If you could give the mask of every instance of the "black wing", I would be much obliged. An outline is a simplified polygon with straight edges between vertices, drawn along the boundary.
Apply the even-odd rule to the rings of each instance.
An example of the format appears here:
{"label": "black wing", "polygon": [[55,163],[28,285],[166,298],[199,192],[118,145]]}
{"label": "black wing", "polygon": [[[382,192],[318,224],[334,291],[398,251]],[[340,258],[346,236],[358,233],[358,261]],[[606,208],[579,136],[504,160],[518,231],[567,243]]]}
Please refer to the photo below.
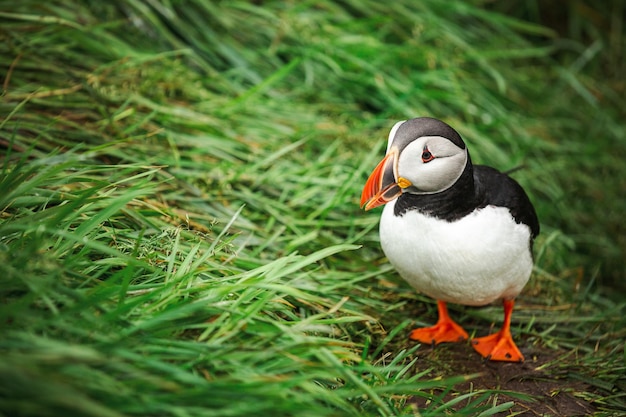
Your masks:
{"label": "black wing", "polygon": [[539,234],[540,228],[539,222],[534,208],[523,188],[513,179],[507,175],[487,166],[475,165],[473,174],[476,192],[483,205],[493,205],[508,208],[516,222],[525,224],[530,227],[533,240]]}

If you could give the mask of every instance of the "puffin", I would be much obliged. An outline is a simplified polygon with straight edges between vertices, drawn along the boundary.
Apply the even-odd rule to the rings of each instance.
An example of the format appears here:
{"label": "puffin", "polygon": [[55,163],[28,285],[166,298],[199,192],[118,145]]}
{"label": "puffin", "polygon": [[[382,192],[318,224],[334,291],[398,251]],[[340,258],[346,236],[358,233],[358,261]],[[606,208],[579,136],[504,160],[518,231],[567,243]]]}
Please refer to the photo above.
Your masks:
{"label": "puffin", "polygon": [[512,177],[491,167],[472,164],[467,146],[457,131],[443,121],[427,116],[396,122],[389,134],[386,154],[367,179],[361,195],[361,207],[368,210],[384,205],[379,225],[380,243],[384,254],[402,278],[418,291],[437,301],[438,320],[434,326],[414,329],[408,336],[411,340],[434,345],[445,342],[467,341],[468,333],[449,316],[447,305],[451,303],[473,306],[482,306],[502,300],[504,313],[503,324],[499,331],[489,335],[472,339],[470,343],[482,357],[492,361],[524,362],[524,357],[513,340],[510,330],[514,301],[529,280],[533,266],[532,244],[541,229],[534,207],[523,189]]}

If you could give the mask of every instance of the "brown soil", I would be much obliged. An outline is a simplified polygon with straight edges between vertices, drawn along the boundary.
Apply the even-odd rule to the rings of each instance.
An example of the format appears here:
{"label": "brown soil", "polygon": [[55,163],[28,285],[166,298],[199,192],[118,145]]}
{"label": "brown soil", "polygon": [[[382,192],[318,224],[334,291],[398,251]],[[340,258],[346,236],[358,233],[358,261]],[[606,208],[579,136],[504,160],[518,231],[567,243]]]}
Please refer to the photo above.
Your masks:
{"label": "brown soil", "polygon": [[[433,347],[424,346],[418,350],[419,360],[417,366],[422,369],[433,367],[432,377],[449,377],[461,375],[479,374],[480,375],[456,386],[456,391],[462,393],[483,390],[495,390],[512,391],[532,398],[522,399],[503,393],[498,394],[494,405],[512,401],[516,404],[511,409],[494,415],[501,416],[513,415],[522,416],[586,416],[592,414],[597,409],[589,402],[576,393],[594,392],[594,388],[579,380],[567,379],[566,375],[552,369],[543,370],[542,365],[553,362],[559,357],[554,351],[546,350],[523,351],[527,361],[520,363],[495,362],[482,359],[468,343],[455,343],[453,344],[444,344]],[[423,398],[414,397],[411,401],[421,409],[428,405]],[[453,399],[453,393],[443,398],[447,401]]]}

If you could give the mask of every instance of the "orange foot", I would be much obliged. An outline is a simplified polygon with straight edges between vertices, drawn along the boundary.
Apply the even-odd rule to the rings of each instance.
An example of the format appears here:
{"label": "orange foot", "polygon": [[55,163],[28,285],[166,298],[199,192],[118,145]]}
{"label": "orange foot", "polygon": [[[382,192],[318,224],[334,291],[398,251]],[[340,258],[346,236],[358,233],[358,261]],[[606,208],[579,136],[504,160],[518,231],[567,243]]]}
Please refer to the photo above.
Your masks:
{"label": "orange foot", "polygon": [[439,318],[437,324],[431,327],[421,328],[413,330],[409,336],[410,339],[429,344],[438,344],[444,342],[459,342],[467,339],[468,335],[466,331],[449,317],[446,304],[442,301],[438,301]]}
{"label": "orange foot", "polygon": [[498,332],[484,337],[473,339],[471,343],[475,350],[487,359],[497,361],[524,362],[524,357],[517,347],[512,338],[510,331],[510,320],[514,303],[512,300],[504,300],[504,311],[505,317],[502,329]]}

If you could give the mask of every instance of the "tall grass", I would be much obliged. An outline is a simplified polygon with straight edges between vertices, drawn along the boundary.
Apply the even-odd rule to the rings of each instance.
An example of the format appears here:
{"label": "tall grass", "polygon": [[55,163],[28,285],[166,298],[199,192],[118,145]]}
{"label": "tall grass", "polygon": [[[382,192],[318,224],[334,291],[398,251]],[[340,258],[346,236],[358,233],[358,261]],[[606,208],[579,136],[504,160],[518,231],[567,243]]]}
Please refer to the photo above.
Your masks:
{"label": "tall grass", "polygon": [[[529,191],[539,211],[544,232],[537,243],[537,275],[525,297],[542,306],[576,301],[578,309],[546,320],[532,308],[518,316],[527,342],[577,352],[615,365],[597,380],[619,384],[620,344],[612,341],[623,336],[623,303],[606,298],[594,283],[623,272],[617,212],[623,169],[614,156],[625,144],[617,109],[623,99],[585,73],[583,65],[596,59],[593,45],[568,66],[558,65],[556,34],[542,26],[463,2],[297,2],[125,2],[0,2],[0,66],[4,69],[0,142],[3,152],[0,182],[0,411],[7,415],[311,415],[397,415],[418,413],[409,398],[419,395],[430,405],[420,415],[490,415],[512,408],[511,402],[492,407],[494,392],[459,393],[451,402],[441,394],[472,375],[436,379],[403,337],[410,323],[405,307],[416,298],[382,259],[377,240],[377,215],[360,212],[357,199],[365,176],[380,156],[388,128],[399,119],[429,114],[449,121],[467,138],[474,160],[506,170],[525,165],[515,176]],[[595,200],[571,199],[572,192],[608,202],[608,210],[597,209]],[[608,410],[624,406],[619,396],[604,400]],[[491,309],[467,313],[492,317]]]}

